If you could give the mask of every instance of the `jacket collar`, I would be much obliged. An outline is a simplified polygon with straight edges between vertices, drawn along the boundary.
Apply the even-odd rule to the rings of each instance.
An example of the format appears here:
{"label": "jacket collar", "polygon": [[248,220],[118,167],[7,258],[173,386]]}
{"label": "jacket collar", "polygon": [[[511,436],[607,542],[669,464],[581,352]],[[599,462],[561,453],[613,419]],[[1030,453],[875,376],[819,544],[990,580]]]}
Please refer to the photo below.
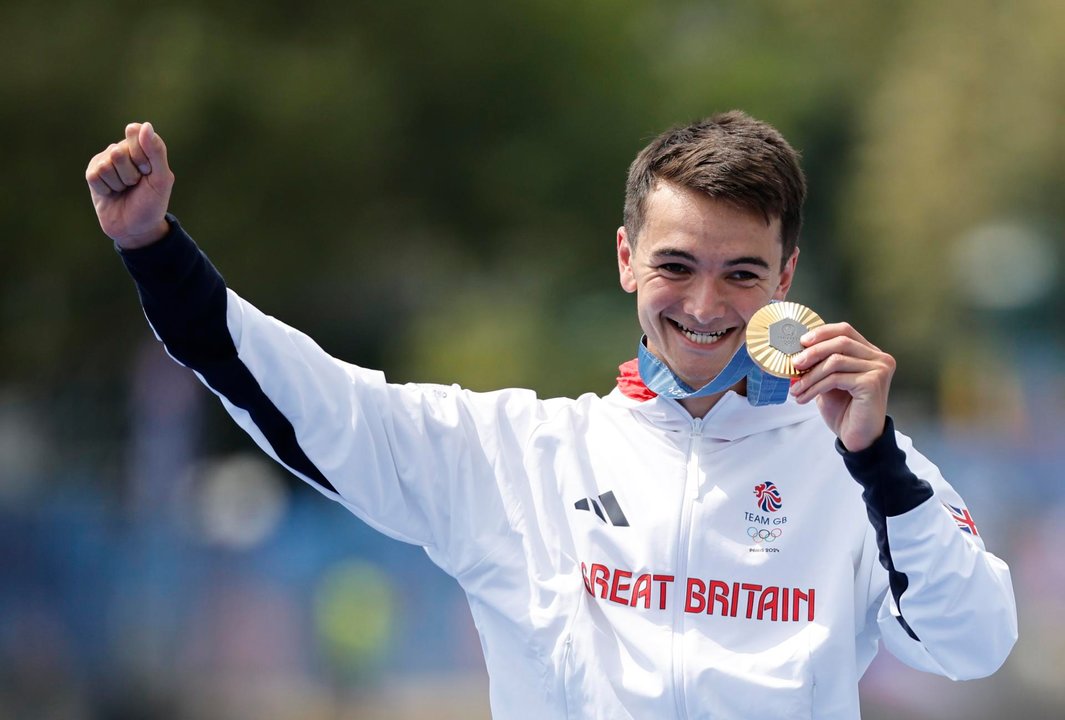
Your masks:
{"label": "jacket collar", "polygon": [[[800,405],[791,398],[781,405],[753,406],[743,396],[729,390],[704,417],[701,430],[702,436],[729,441],[803,422],[818,416],[819,412],[813,403]],[[691,429],[694,420],[678,401],[658,396],[647,388],[640,379],[636,359],[620,365],[616,388],[605,398],[612,403],[628,408],[634,413],[662,429],[679,431]]]}

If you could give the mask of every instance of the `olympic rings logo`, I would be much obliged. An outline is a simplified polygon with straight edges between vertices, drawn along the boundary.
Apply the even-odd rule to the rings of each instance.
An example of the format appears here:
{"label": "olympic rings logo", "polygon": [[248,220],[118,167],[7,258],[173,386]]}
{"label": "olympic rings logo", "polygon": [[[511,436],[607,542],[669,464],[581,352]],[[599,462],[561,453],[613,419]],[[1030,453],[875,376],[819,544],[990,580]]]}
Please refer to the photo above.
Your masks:
{"label": "olympic rings logo", "polygon": [[771,543],[781,536],[782,532],[781,528],[775,528],[771,530],[763,528],[748,527],[747,535],[757,544],[763,543]]}

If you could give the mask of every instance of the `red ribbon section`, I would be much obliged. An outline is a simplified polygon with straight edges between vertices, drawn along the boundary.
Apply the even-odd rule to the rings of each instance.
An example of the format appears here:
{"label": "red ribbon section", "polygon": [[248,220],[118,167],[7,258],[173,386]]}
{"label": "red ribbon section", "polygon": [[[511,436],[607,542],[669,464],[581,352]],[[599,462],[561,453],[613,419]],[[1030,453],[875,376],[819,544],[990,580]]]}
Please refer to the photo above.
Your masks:
{"label": "red ribbon section", "polygon": [[617,379],[617,386],[625,396],[638,401],[646,401],[657,397],[656,393],[648,389],[640,377],[639,372],[638,360],[636,358],[619,365],[619,375]]}

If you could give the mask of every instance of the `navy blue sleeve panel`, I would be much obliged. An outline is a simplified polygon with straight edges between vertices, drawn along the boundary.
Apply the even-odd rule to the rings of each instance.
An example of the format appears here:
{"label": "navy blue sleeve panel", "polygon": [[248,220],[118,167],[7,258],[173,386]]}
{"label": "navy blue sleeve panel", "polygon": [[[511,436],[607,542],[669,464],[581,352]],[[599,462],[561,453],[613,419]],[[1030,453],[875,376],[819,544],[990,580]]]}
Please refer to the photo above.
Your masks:
{"label": "navy blue sleeve panel", "polygon": [[863,497],[868,507],[875,508],[882,516],[893,517],[906,513],[920,505],[933,496],[933,490],[929,483],[919,478],[907,467],[905,454],[896,444],[895,431],[892,419],[887,417],[882,435],[867,449],[850,453],[837,438],[836,449],[841,455],[850,474],[863,488]]}
{"label": "navy blue sleeve panel", "polygon": [[227,326],[227,302],[226,287],[222,277],[172,215],[166,215],[170,231],[164,238],[146,247],[132,250],[117,250],[136,283],[142,306],[149,321],[171,355],[181,363],[196,370],[206,364],[236,357],[237,351]]}
{"label": "navy blue sleeve panel", "polygon": [[[903,514],[917,507],[933,496],[933,489],[928,482],[917,477],[907,466],[905,453],[897,446],[893,421],[888,416],[882,435],[868,448],[855,452],[848,451],[837,438],[836,446],[850,474],[863,488],[862,496],[865,503],[869,520],[875,531],[881,564],[888,570],[889,585],[897,607],[903,594],[909,586],[909,580],[905,574],[896,570],[892,559],[887,529],[887,518]],[[898,620],[909,636],[915,640],[920,640],[901,615]]]}
{"label": "navy blue sleeve panel", "polygon": [[280,461],[306,478],[333,492],[335,488],[311,461],[299,445],[292,424],[266,395],[246,365],[240,360],[227,323],[227,293],[223,278],[173,216],[167,214],[169,232],[164,238],[148,246],[132,250],[117,249],[136,285],[146,317],[172,357],[198,373],[209,387],[234,405],[246,411],[273,449]]}

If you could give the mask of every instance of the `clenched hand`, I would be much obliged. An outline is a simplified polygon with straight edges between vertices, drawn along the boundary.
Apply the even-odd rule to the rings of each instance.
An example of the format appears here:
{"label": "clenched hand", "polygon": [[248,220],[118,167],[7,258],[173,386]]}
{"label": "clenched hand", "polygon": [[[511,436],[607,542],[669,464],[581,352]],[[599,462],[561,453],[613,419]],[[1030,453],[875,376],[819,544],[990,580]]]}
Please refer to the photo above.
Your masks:
{"label": "clenched hand", "polygon": [[168,231],[165,215],[175,178],[168,165],[166,146],[150,123],[132,123],[126,126],[124,140],[110,145],[91,159],[86,170],[86,179],[102,230],[122,249],[132,249],[146,246],[162,238]]}

